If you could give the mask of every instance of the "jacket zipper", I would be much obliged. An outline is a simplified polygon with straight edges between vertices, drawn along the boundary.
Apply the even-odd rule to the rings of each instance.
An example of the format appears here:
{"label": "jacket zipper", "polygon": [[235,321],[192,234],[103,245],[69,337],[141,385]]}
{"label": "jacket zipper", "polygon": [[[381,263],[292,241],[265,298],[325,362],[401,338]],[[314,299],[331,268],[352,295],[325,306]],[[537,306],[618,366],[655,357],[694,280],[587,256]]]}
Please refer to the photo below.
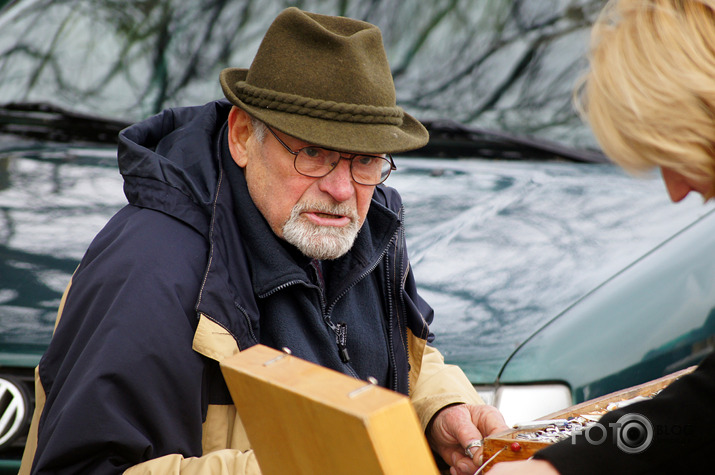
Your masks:
{"label": "jacket zipper", "polygon": [[300,280],[292,280],[272,289],[264,294],[260,294],[258,298],[265,298],[277,292],[294,285],[301,284],[308,288],[316,289],[319,293],[321,301],[321,308],[324,322],[334,334],[341,361],[345,364],[349,371],[355,378],[360,378],[350,365],[348,365],[349,357],[347,350],[347,327],[343,322],[337,325],[333,323],[328,312],[326,310],[326,300],[324,290],[322,287]]}
{"label": "jacket zipper", "polygon": [[[398,239],[399,234],[401,229],[404,237],[404,226],[403,228],[405,209],[401,204],[398,216],[400,220],[400,225],[397,232],[393,238],[395,241],[395,253],[396,259],[400,258],[400,262],[395,267],[398,271],[395,282],[399,289],[403,289],[402,283],[406,276],[404,264],[405,252],[403,249],[405,241]],[[407,377],[406,388],[407,394],[410,394],[410,383],[409,374],[411,367],[408,341],[407,322],[406,320],[402,338],[405,345],[407,372]],[[399,297],[401,305],[397,304],[397,308],[402,308],[406,315],[403,293],[400,290]],[[395,389],[398,385],[398,376],[395,371],[394,378]],[[392,357],[395,357],[393,352]]]}
{"label": "jacket zipper", "polygon": [[[326,312],[326,321],[336,333],[336,340],[338,344],[339,351],[342,351],[337,328],[330,318],[330,313],[339,300],[343,297],[356,285],[374,271],[379,264],[384,258],[387,253],[390,246],[388,245],[370,267],[367,268],[360,276],[344,289],[342,293],[336,297]],[[388,276],[388,330],[388,354],[394,375],[391,389],[397,390],[397,378],[392,329],[392,305],[391,290]],[[346,344],[346,335],[347,329],[345,324],[341,324],[345,326],[344,331],[345,342],[342,344]],[[394,235],[390,242],[390,245],[394,241]],[[345,347],[346,356],[347,354],[347,348]],[[389,269],[386,271],[389,273]]]}
{"label": "jacket zipper", "polygon": [[[324,321],[334,334],[336,343],[341,360],[355,378],[360,378],[349,363],[350,359],[347,349],[347,325],[343,323],[335,324],[331,318],[332,310],[339,300],[343,297],[356,285],[374,271],[388,252],[390,245],[388,245],[374,262],[356,279],[337,296],[329,307],[327,305],[324,288],[301,280],[293,280],[280,285],[263,294],[258,297],[264,298],[293,285],[301,284],[318,290],[320,295]],[[392,329],[393,309],[391,282],[389,278],[389,269],[387,269],[388,317],[388,330],[387,334],[388,342],[388,356],[393,372],[392,390],[398,390],[398,381]],[[398,230],[389,243],[394,243]]]}
{"label": "jacket zipper", "polygon": [[310,288],[314,288],[318,289],[318,287],[314,285],[298,279],[299,280],[293,280],[280,285],[274,288],[263,294],[258,295],[259,298],[264,298],[269,296],[279,291],[296,284],[302,284]]}
{"label": "jacket zipper", "polygon": [[347,347],[347,324],[343,322],[335,324],[331,318],[327,308],[327,300],[325,292],[325,283],[320,264],[313,261],[311,265],[315,272],[320,283],[321,309],[324,322],[333,332],[341,361],[355,378],[360,378],[350,364],[349,366],[350,358]]}
{"label": "jacket zipper", "polygon": [[[396,360],[394,349],[393,321],[394,313],[392,294],[392,283],[389,266],[386,266],[386,279],[387,285],[388,307],[388,354],[392,368],[393,368],[392,389],[397,391],[398,387],[398,380]],[[395,240],[394,236],[390,243],[391,243]],[[408,382],[409,384],[409,377]]]}

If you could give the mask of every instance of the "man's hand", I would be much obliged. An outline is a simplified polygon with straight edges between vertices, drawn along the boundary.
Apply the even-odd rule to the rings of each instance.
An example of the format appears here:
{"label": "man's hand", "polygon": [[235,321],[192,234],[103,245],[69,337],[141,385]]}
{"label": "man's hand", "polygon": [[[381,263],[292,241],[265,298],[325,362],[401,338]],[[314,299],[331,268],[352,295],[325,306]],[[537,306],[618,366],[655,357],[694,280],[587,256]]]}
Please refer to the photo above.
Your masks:
{"label": "man's hand", "polygon": [[530,461],[510,462],[506,462],[497,464],[489,471],[489,475],[559,475],[559,472],[548,462],[541,460],[528,460]]}
{"label": "man's hand", "polygon": [[476,405],[460,404],[443,408],[434,417],[428,429],[428,439],[432,447],[450,466],[450,474],[455,475],[472,475],[478,468],[474,461],[481,457],[482,449],[471,449],[472,457],[465,456],[465,448],[469,443],[481,440],[488,435],[508,429],[502,415],[495,407],[487,405]]}

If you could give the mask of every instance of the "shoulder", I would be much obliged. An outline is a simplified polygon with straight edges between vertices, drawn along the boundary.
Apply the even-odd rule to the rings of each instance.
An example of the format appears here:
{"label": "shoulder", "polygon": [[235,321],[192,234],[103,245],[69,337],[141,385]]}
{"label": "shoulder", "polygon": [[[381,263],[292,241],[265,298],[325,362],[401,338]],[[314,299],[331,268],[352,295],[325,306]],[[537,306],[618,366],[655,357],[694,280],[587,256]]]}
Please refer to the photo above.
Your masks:
{"label": "shoulder", "polygon": [[[72,278],[53,340],[54,358],[63,361],[62,348],[76,347],[81,348],[93,341],[105,342],[104,333],[112,335],[113,346],[120,345],[132,346],[137,336],[156,339],[150,351],[166,351],[178,341],[190,343],[197,322],[195,308],[207,261],[208,245],[200,234],[185,224],[162,213],[129,205],[118,212],[92,242]],[[45,360],[46,367],[54,359]]]}
{"label": "shoulder", "polygon": [[105,368],[118,368],[126,358],[106,358],[107,354],[118,355],[127,349],[141,346],[143,354],[161,354],[190,355],[191,341],[197,323],[195,305],[205,270],[208,252],[208,244],[202,235],[186,224],[161,212],[128,205],[117,213],[98,234],[90,245],[73,276],[58,318],[58,324],[50,346],[41,364],[43,381],[53,382],[55,374],[64,361],[77,362],[81,359],[94,358]]}
{"label": "shoulder", "polygon": [[80,278],[89,270],[93,280],[137,279],[141,281],[149,281],[153,285],[158,285],[157,278],[168,283],[181,279],[196,281],[200,280],[206,264],[209,246],[205,238],[192,227],[177,219],[158,211],[128,205],[118,212],[98,234],[90,245],[74,278]]}

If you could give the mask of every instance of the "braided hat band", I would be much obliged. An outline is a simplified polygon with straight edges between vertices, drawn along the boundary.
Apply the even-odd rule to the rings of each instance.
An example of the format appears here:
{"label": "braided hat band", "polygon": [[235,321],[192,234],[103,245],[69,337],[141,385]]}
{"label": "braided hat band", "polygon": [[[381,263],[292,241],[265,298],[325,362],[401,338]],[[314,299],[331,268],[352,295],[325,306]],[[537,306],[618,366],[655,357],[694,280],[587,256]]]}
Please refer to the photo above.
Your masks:
{"label": "braided hat band", "polygon": [[394,153],[420,148],[428,142],[428,132],[419,122],[397,106],[395,88],[379,28],[371,24],[349,18],[308,13],[292,7],[280,13],[268,29],[249,69],[227,68],[220,73],[220,81],[224,94],[229,101],[257,119],[287,134],[310,144],[339,150],[368,153]]}
{"label": "braided hat band", "polygon": [[398,126],[403,122],[404,112],[399,106],[390,107],[344,103],[303,97],[293,94],[259,88],[243,82],[235,84],[234,92],[241,97],[244,103],[257,107],[329,120],[358,123],[373,124],[388,124]]}

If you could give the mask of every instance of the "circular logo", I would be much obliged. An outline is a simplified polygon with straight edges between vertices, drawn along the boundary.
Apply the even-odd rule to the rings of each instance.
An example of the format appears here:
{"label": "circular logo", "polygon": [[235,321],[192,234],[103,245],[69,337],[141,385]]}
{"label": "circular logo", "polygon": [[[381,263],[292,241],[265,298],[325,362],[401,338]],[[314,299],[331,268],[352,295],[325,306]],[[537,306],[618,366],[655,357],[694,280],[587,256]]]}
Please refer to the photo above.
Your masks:
{"label": "circular logo", "polygon": [[0,377],[0,447],[12,441],[22,428],[25,421],[26,413],[26,402],[22,390],[10,381]]}
{"label": "circular logo", "polygon": [[617,430],[616,435],[616,442],[619,449],[628,454],[636,454],[642,452],[648,448],[652,442],[654,433],[652,424],[645,416],[635,413],[631,413],[625,415],[618,419],[616,426]]}

